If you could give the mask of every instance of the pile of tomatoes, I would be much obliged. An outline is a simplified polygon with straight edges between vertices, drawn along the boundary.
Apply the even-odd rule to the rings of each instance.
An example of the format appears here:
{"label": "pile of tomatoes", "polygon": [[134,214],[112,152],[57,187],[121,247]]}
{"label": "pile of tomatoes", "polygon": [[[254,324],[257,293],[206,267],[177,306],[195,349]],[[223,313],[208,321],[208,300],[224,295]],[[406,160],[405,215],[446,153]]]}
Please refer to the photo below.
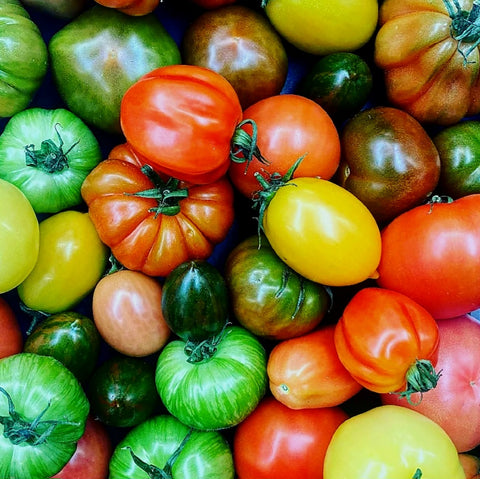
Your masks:
{"label": "pile of tomatoes", "polygon": [[480,479],[480,144],[480,58],[479,7],[476,0],[358,0],[354,1],[286,0],[101,0],[4,0],[0,5],[0,369],[0,479],[131,479],[135,478],[258,479]]}

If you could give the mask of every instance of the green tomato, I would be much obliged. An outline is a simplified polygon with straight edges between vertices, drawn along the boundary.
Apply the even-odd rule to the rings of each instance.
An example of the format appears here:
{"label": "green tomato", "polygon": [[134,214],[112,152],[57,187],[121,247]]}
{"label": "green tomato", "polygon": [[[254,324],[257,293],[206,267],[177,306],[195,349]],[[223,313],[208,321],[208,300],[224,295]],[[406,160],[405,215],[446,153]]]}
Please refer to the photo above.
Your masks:
{"label": "green tomato", "polygon": [[266,391],[268,381],[266,370],[266,351],[255,336],[241,326],[227,326],[214,341],[202,342],[197,344],[187,343],[181,340],[174,340],[167,344],[158,357],[156,372],[156,387],[162,401],[169,412],[186,425],[201,430],[215,430],[227,428],[237,425],[253,411]]}
{"label": "green tomato", "polygon": [[218,431],[200,431],[192,430],[172,416],[168,415],[160,415],[147,420],[128,433],[124,439],[117,445],[110,462],[110,479],[130,479],[136,477],[147,477],[147,468],[154,473],[148,477],[168,478],[223,479],[234,479],[234,471],[232,454],[228,444]]}
{"label": "green tomato", "polygon": [[82,200],[80,189],[84,179],[102,158],[98,141],[92,132],[76,115],[65,109],[48,110],[40,108],[31,108],[18,113],[10,119],[0,137],[0,177],[14,184],[21,189],[32,205],[36,213],[55,213],[80,204]]}
{"label": "green tomato", "polygon": [[31,19],[28,13],[23,7],[19,0],[2,0],[0,7],[0,117],[9,117],[26,108],[39,88],[45,76],[48,66],[48,54],[47,47],[37,26]]}
{"label": "green tomato", "polygon": [[86,395],[74,375],[58,361],[51,357],[28,353],[20,353],[0,360],[0,478],[11,478],[45,479],[57,473],[71,458],[76,448],[76,443],[83,434],[89,409],[89,405]]}
{"label": "green tomato", "polygon": [[104,272],[108,261],[108,248],[102,243],[94,226],[88,214],[72,210],[67,210],[45,218],[39,225],[40,236],[38,258],[33,270],[17,288],[19,297],[26,307],[34,310],[52,314],[67,311],[75,306],[92,291]]}
{"label": "green tomato", "polygon": [[139,17],[127,15],[115,9],[94,5],[52,36],[49,46],[53,77],[59,93],[71,111],[88,123],[102,130],[113,133],[120,133],[120,106],[122,98],[127,89],[143,75],[158,67],[181,63],[180,52],[175,42],[155,16],[151,14]]}
{"label": "green tomato", "polygon": [[18,286],[30,274],[36,263],[39,251],[39,224],[33,208],[23,193],[14,185],[0,178],[0,293],[8,292]]}

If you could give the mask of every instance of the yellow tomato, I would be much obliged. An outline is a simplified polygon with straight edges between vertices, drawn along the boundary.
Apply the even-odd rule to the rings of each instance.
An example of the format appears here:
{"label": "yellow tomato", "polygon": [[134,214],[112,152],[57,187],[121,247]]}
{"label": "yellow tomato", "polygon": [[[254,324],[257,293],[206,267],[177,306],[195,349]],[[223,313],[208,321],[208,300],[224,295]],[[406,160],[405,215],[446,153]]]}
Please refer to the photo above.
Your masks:
{"label": "yellow tomato", "polygon": [[445,431],[436,423],[418,412],[399,406],[380,406],[351,417],[341,424],[334,434],[328,447],[324,463],[324,479],[465,479],[465,474],[454,445]]}
{"label": "yellow tomato", "polygon": [[343,188],[327,180],[305,177],[292,179],[278,189],[265,210],[262,221],[264,231],[272,247],[279,257],[295,271],[311,281],[330,286],[343,286],[352,285],[377,276],[376,269],[380,261],[381,247],[381,236],[377,223],[367,208],[352,194]]}
{"label": "yellow tomato", "polygon": [[352,52],[365,45],[372,36],[376,28],[378,17],[378,0],[263,0],[266,14],[277,31],[289,42],[301,50],[316,55],[325,55],[335,52]]}

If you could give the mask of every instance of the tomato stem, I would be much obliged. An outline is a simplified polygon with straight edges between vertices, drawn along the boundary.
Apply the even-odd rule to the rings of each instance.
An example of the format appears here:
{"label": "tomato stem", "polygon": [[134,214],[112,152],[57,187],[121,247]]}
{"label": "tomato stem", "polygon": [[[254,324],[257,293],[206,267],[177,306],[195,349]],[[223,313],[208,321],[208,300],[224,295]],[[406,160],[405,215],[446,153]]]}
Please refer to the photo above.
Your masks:
{"label": "tomato stem", "polygon": [[413,477],[411,478],[414,479],[420,479],[422,477],[422,473],[420,469],[418,468],[417,468]]}
{"label": "tomato stem", "polygon": [[191,340],[187,341],[184,349],[185,353],[188,357],[187,362],[192,363],[196,363],[204,361],[210,359],[215,353],[217,349],[218,344],[222,341],[226,333],[226,329],[231,323],[227,321],[220,332],[212,337],[198,342]]}
{"label": "tomato stem", "polygon": [[[250,119],[246,119],[238,124],[231,141],[230,160],[236,163],[246,163],[245,171],[247,171],[248,167],[255,157],[261,164],[269,164],[269,162],[261,153],[258,147],[257,142],[258,133],[256,123]],[[241,127],[246,124],[250,124],[252,127],[252,135],[249,134]]]}
{"label": "tomato stem", "polygon": [[27,336],[31,334],[35,327],[46,318],[50,316],[50,314],[46,312],[32,309],[27,306],[20,300],[19,305],[20,309],[30,317],[30,324],[26,332]]}
{"label": "tomato stem", "polygon": [[[423,393],[435,388],[441,375],[441,370],[438,374],[429,360],[421,359],[422,360],[417,359],[413,365],[411,365],[406,374],[406,380],[407,386],[405,391],[398,393],[400,397],[404,397],[412,405],[417,405],[421,402]],[[420,393],[420,400],[414,403],[411,399],[411,395],[415,393]]]}

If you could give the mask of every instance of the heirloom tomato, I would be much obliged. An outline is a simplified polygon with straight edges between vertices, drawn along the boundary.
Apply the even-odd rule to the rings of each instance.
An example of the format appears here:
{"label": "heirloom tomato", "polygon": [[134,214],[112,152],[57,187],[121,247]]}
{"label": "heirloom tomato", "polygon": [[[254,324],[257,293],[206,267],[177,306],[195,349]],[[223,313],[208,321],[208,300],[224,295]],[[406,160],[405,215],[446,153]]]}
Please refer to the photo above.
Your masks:
{"label": "heirloom tomato", "polygon": [[429,204],[418,206],[403,213],[390,222],[382,231],[382,254],[378,270],[379,276],[376,282],[382,287],[398,291],[408,296],[423,306],[437,319],[448,318],[472,312],[480,307],[480,233],[480,194],[473,194],[451,201],[447,198],[434,197]]}
{"label": "heirloom tomato", "polygon": [[147,420],[129,432],[116,447],[110,465],[110,479],[131,479],[135,477],[168,478],[175,479],[185,478],[206,479],[233,479],[235,475],[232,455],[229,445],[218,431],[202,431],[194,430],[183,424],[171,415],[163,414]]}
{"label": "heirloom tomato", "polygon": [[190,0],[195,4],[200,6],[203,8],[208,9],[212,9],[226,5],[233,4],[231,3],[236,3],[237,0]]}
{"label": "heirloom tomato", "polygon": [[344,421],[336,430],[327,449],[324,466],[324,479],[371,479],[466,479],[454,445],[444,430],[437,424],[420,413],[410,409],[392,405],[382,405],[351,417]]}
{"label": "heirloom tomato", "polygon": [[21,190],[11,183],[1,179],[0,181],[0,293],[4,293],[14,289],[29,275],[37,262],[39,250],[39,224],[35,213],[30,203]]}
{"label": "heirloom tomato", "polygon": [[312,330],[320,323],[326,314],[330,304],[329,292],[324,286],[302,277],[283,262],[272,249],[264,235],[260,238],[256,235],[247,238],[234,247],[230,252],[225,263],[225,276],[234,317],[243,326],[258,336],[271,340],[281,340],[303,335]]}
{"label": "heirloom tomato", "polygon": [[226,173],[230,162],[231,142],[237,127],[242,118],[242,109],[237,95],[231,84],[221,75],[207,68],[191,65],[170,65],[152,71],[143,76],[128,89],[122,99],[120,115],[121,126],[128,143],[143,156],[150,165],[170,176],[196,183],[210,183],[216,181]]}
{"label": "heirloom tomato", "polygon": [[262,4],[269,19],[280,34],[290,43],[301,50],[314,55],[322,56],[335,52],[354,51],[366,44],[373,34],[377,25],[378,9],[377,0],[262,0]]}
{"label": "heirloom tomato", "polygon": [[170,335],[170,330],[164,319],[161,308],[162,296],[162,287],[157,280],[140,272],[124,269],[103,276],[96,285],[93,292],[92,303],[93,317],[97,328],[104,341],[117,351],[127,356],[141,357],[155,353],[164,346]]}
{"label": "heirloom tomato", "polygon": [[45,479],[57,473],[68,461],[74,453],[77,442],[83,434],[89,409],[89,403],[83,389],[72,373],[54,358],[30,353],[21,353],[1,359],[0,364],[0,476],[6,478]]}
{"label": "heirloom tomato", "polygon": [[32,205],[36,213],[56,213],[62,210],[79,205],[82,201],[80,191],[81,185],[87,175],[99,162],[102,158],[99,144],[95,136],[82,120],[68,110],[62,109],[49,110],[41,108],[32,108],[19,112],[10,119],[0,137],[0,177],[14,184],[21,189]]}
{"label": "heirloom tomato", "polygon": [[148,164],[140,167],[124,160],[108,159],[101,162],[86,178],[81,188],[82,196],[89,208],[89,213],[101,239],[112,251],[117,260],[129,269],[138,270],[153,276],[165,276],[181,263],[190,259],[206,259],[212,254],[214,246],[225,239],[234,219],[233,188],[225,177],[207,185],[193,185],[170,178],[164,181]]}
{"label": "heirloom tomato", "polygon": [[459,458],[466,475],[466,479],[480,479],[480,457],[469,453],[460,453]]}
{"label": "heirloom tomato", "polygon": [[367,287],[359,290],[350,300],[346,306],[341,317],[335,326],[334,343],[340,361],[355,379],[366,388],[375,392],[397,392],[409,401],[413,392],[425,392],[436,386],[439,376],[434,369],[437,359],[439,340],[438,324],[427,310],[405,295],[382,288]]}
{"label": "heirloom tomato", "polygon": [[51,314],[65,311],[75,306],[91,292],[103,274],[107,263],[108,253],[106,246],[102,243],[88,214],[73,210],[65,210],[43,219],[40,223],[40,234],[38,259],[32,271],[17,288],[19,297],[26,307],[33,310]]}
{"label": "heirloom tomato", "polygon": [[480,56],[479,48],[480,36],[477,25],[480,17],[478,6],[474,0],[409,0],[400,2],[396,0],[385,0],[380,7],[379,29],[375,39],[374,58],[378,67],[384,71],[384,81],[388,100],[423,123],[432,123],[444,125],[455,124],[465,116],[473,115],[480,112],[480,78],[479,74]]}
{"label": "heirloom tomato", "polygon": [[[423,394],[421,403],[413,405],[397,395],[384,394],[381,396],[383,404],[395,404],[406,407],[412,408],[438,423],[449,435],[459,452],[469,451],[480,445],[480,396],[477,391],[480,383],[480,352],[478,346],[480,342],[480,323],[468,314],[460,317],[438,320],[439,336],[440,341],[436,369],[442,372],[442,376],[435,388]],[[418,394],[414,394],[411,399],[414,403],[418,401]]]}
{"label": "heirloom tomato", "polygon": [[299,274],[312,281],[329,286],[343,286],[352,285],[377,276],[376,269],[380,260],[381,248],[381,240],[379,228],[374,218],[365,205],[351,193],[330,181],[315,177],[307,177],[288,179],[288,173],[285,178],[272,177],[269,183],[264,179],[264,189],[260,191],[256,201],[260,211],[259,222],[272,248],[283,261]]}
{"label": "heirloom tomato", "polygon": [[135,16],[141,16],[146,15],[153,12],[158,5],[161,0],[95,0],[97,3],[106,7],[118,9],[120,11],[125,14]]}
{"label": "heirloom tomato", "polygon": [[0,296],[0,359],[7,357],[20,352],[23,350],[23,337],[21,328],[15,313],[7,300]]}
{"label": "heirloom tomato", "polygon": [[27,7],[41,11],[61,19],[70,20],[77,16],[82,11],[86,8],[89,0],[21,0],[22,4]]}
{"label": "heirloom tomato", "polygon": [[334,341],[334,325],[328,325],[310,333],[276,344],[269,355],[267,366],[270,390],[276,399],[287,406],[294,409],[316,408],[337,406],[354,396],[362,389],[362,385],[354,379],[341,362],[336,351]]}
{"label": "heirloom tomato", "polygon": [[342,409],[335,407],[330,407],[294,410],[287,407],[270,396],[261,401],[257,407],[235,430],[233,441],[233,452],[236,471],[239,479],[319,479],[323,479],[323,467],[326,450],[335,430],[349,417]]}
{"label": "heirloom tomato", "polygon": [[156,369],[156,386],[162,402],[170,413],[186,425],[201,430],[216,430],[235,426],[245,419],[255,408],[267,390],[266,352],[263,346],[254,335],[242,327],[229,325],[218,335],[208,340],[196,343],[191,341],[176,340],[169,342],[159,354]]}
{"label": "heirloom tomato", "polygon": [[[255,161],[231,161],[229,174],[233,184],[243,195],[249,198],[261,187],[255,175],[279,174],[284,175],[301,156],[303,159],[294,172],[293,177],[304,177],[317,176],[327,180],[334,175],[340,160],[340,142],[338,133],[333,121],[323,108],[314,101],[302,96],[293,94],[282,94],[266,98],[252,105],[244,111],[244,118],[253,121],[257,130],[255,142],[264,159],[259,158]],[[254,136],[251,123],[247,121],[241,128],[249,135]]]}

